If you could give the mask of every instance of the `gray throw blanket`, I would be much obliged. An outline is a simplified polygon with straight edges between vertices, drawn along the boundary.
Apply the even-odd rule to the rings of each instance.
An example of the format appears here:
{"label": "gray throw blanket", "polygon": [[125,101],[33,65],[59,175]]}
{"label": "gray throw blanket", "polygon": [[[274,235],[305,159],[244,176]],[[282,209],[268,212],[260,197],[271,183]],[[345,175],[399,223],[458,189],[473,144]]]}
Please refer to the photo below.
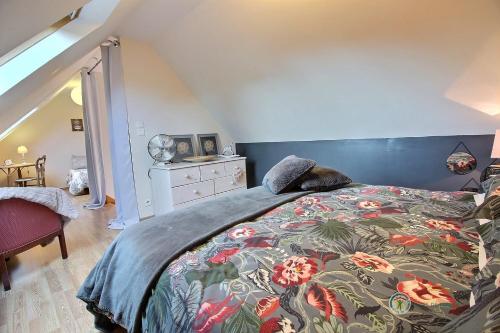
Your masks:
{"label": "gray throw blanket", "polygon": [[86,279],[78,292],[77,297],[86,302],[93,312],[104,314],[130,332],[140,332],[142,312],[154,286],[163,270],[180,255],[232,226],[252,219],[263,214],[273,208],[312,192],[294,192],[277,195],[271,193],[262,187],[257,187],[248,190],[218,198],[147,220],[123,231],[112,243]]}

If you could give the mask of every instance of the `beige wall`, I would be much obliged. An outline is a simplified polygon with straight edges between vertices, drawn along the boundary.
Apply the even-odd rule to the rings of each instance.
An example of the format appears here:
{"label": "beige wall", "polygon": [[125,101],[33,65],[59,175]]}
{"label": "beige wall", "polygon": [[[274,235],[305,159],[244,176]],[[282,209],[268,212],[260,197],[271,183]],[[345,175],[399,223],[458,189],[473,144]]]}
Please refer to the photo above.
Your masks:
{"label": "beige wall", "polygon": [[[85,155],[84,132],[72,132],[70,118],[83,118],[81,106],[76,105],[70,98],[70,88],[66,88],[20,125],[6,138],[0,142],[0,162],[10,158],[15,162],[21,162],[21,157],[17,152],[17,146],[24,145],[30,150],[26,155],[26,161],[34,161],[38,156],[47,155],[46,174],[47,186],[66,187],[65,179],[71,166],[71,155]],[[1,184],[5,187],[5,178],[1,178]],[[29,175],[35,175],[33,168]]]}
{"label": "beige wall", "polygon": [[[231,143],[231,139],[224,133],[206,110],[192,94],[190,90],[179,80],[176,73],[159,56],[149,44],[123,37],[121,39],[124,75],[130,130],[133,166],[140,217],[152,216],[152,209],[148,204],[151,200],[151,194],[150,181],[147,175],[149,167],[154,163],[147,151],[147,144],[150,138],[158,133],[173,134],[182,134],[219,133],[222,143]],[[143,127],[145,134],[137,133],[137,127]]]}

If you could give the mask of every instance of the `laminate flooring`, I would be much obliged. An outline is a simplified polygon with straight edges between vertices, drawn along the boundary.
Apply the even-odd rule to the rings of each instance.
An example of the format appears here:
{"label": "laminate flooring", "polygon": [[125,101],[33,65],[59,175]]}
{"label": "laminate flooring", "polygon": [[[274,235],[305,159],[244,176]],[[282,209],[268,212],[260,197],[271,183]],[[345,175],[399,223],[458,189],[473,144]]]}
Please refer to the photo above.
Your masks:
{"label": "laminate flooring", "polygon": [[7,263],[11,280],[12,290],[5,292],[0,283],[0,333],[44,332],[97,332],[93,327],[93,317],[85,308],[85,304],[76,298],[76,292],[84,279],[107,248],[120,231],[106,229],[107,221],[115,216],[115,209],[114,205],[108,205],[98,210],[87,210],[82,208],[82,204],[88,200],[88,196],[73,197],[75,205],[79,207],[80,217],[65,224],[64,228],[69,257],[65,260],[62,259],[57,238],[45,247],[38,246],[11,258]]}

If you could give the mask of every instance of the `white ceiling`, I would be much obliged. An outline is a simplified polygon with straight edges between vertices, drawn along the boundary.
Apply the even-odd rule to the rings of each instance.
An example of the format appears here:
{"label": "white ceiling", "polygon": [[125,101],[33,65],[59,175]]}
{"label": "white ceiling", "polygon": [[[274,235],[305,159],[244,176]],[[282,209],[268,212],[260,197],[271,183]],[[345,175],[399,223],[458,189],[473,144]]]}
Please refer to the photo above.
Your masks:
{"label": "white ceiling", "polygon": [[[500,43],[500,0],[417,0],[413,1],[385,0],[372,1],[360,0],[145,0],[116,30],[121,34],[151,42],[163,59],[170,64],[205,106],[237,141],[268,141],[466,134],[492,133],[494,128],[500,126],[500,118],[487,115],[476,108],[477,102],[465,103],[449,94],[455,83],[474,68],[477,59],[500,59],[482,54],[499,48],[492,44]],[[482,68],[474,74],[473,84],[476,90],[487,90],[495,92],[487,96],[469,96],[468,100],[487,98],[490,104],[497,103],[500,111],[500,62],[482,62]],[[460,87],[467,87],[468,82],[462,82]]]}
{"label": "white ceiling", "polygon": [[[81,18],[90,21],[103,21],[103,25],[0,98],[0,130],[38,103],[44,86],[113,33],[149,41],[223,127],[238,141],[267,141],[489,133],[500,126],[499,117],[492,117],[478,111],[477,104],[500,105],[500,64],[492,62],[491,50],[498,50],[500,31],[500,0],[494,0],[380,0],[376,1],[356,0],[93,0],[85,8],[89,10]],[[85,0],[1,0],[0,5],[0,32],[15,31],[5,44],[14,43],[33,33],[32,28],[45,25]],[[456,98],[457,87],[466,91],[472,81],[475,90],[489,90],[488,96]],[[18,28],[19,17],[23,17],[29,29]]]}

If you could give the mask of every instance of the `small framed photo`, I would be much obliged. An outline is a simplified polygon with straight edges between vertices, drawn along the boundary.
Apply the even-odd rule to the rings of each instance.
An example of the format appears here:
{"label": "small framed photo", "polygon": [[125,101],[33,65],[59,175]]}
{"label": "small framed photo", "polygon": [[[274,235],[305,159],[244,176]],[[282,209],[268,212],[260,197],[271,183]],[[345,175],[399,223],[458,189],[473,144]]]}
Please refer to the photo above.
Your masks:
{"label": "small framed photo", "polygon": [[71,123],[72,131],[84,131],[83,119],[71,119]]}
{"label": "small framed photo", "polygon": [[195,147],[195,138],[193,134],[186,135],[170,135],[173,139],[176,147],[174,159],[173,157],[172,162],[182,162],[184,158],[191,157],[195,156],[196,152]]}
{"label": "small framed photo", "polygon": [[198,138],[199,144],[200,149],[199,152],[201,156],[214,155],[218,155],[219,153],[219,139],[218,134],[214,133],[215,134],[198,134]]}

